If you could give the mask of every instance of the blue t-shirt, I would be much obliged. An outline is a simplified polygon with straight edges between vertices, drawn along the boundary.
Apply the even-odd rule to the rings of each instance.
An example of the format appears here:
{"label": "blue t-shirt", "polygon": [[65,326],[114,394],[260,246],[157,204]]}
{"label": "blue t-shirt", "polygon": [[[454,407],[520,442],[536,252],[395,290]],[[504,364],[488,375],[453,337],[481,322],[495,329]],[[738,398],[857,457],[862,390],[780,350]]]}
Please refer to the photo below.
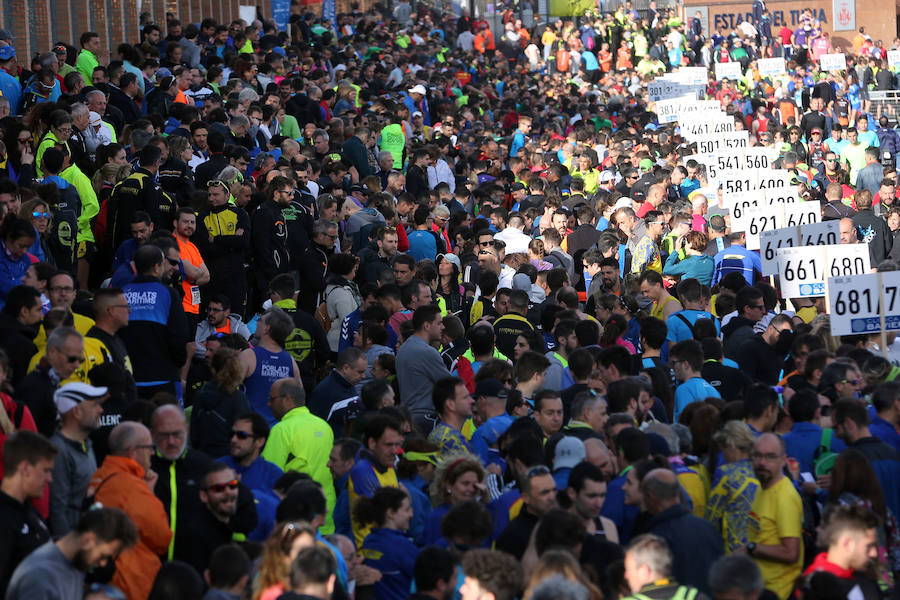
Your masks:
{"label": "blue t-shirt", "polygon": [[693,327],[699,319],[711,319],[715,324],[717,334],[721,334],[721,329],[719,321],[709,312],[690,309],[685,309],[672,315],[666,320],[666,324],[668,332],[666,339],[674,344],[684,340],[693,339],[693,332],[679,315],[683,316]]}
{"label": "blue t-shirt", "polygon": [[686,381],[679,385],[675,392],[675,403],[673,419],[676,423],[680,414],[689,403],[696,401],[702,401],[709,397],[721,398],[720,393],[710,384],[705,380],[699,377],[695,377]]}
{"label": "blue t-shirt", "polygon": [[435,260],[437,253],[437,248],[436,241],[433,234],[424,230],[417,230],[408,234],[409,246],[407,254],[413,257],[417,262],[424,259]]}

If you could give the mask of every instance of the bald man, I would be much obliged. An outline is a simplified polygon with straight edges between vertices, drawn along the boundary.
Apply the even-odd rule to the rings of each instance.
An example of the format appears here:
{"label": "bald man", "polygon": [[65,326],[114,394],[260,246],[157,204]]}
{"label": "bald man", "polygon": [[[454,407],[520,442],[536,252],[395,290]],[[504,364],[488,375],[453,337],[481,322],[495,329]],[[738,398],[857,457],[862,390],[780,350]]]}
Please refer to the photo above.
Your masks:
{"label": "bald man", "polygon": [[754,472],[761,486],[754,500],[748,527],[748,545],[742,550],[755,559],[762,573],[766,588],[776,593],[784,600],[789,597],[794,581],[800,574],[803,563],[802,532],[801,526],[803,514],[801,499],[789,478],[785,477],[783,471],[787,459],[784,442],[780,437],[770,433],[764,433],[756,440],[751,456]]}
{"label": "bald man", "polygon": [[857,244],[859,241],[855,226],[853,220],[850,218],[842,218],[839,223],[840,231],[840,244]]}
{"label": "bald man", "polygon": [[650,471],[641,482],[644,502],[647,510],[652,516],[648,524],[648,531],[665,539],[672,550],[674,558],[673,574],[676,581],[696,587],[705,593],[709,594],[707,575],[711,566],[725,552],[721,534],[711,523],[692,514],[690,507],[682,503],[682,498],[687,496],[683,491],[674,472],[669,469],[661,468]]}

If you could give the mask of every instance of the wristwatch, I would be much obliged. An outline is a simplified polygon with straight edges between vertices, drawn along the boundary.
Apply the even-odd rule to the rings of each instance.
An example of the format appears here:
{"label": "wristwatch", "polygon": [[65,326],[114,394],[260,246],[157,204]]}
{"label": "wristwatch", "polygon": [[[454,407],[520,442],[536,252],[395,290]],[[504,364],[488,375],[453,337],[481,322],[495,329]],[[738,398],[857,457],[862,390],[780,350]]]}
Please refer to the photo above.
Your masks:
{"label": "wristwatch", "polygon": [[757,546],[757,542],[749,542],[746,547],[748,555],[753,556]]}

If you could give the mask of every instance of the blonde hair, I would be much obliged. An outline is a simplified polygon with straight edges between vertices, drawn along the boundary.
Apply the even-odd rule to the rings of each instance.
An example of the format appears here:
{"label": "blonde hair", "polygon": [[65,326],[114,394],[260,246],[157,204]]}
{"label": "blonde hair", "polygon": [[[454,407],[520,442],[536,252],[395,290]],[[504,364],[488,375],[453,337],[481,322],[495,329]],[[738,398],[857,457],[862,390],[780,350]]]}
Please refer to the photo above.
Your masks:
{"label": "blonde hair", "polygon": [[243,369],[236,351],[230,348],[224,347],[220,347],[212,357],[210,367],[213,373],[216,383],[221,390],[229,394],[235,392],[244,379]]}
{"label": "blonde hair", "polygon": [[484,480],[485,472],[479,458],[469,454],[452,454],[444,458],[438,465],[431,485],[430,494],[434,506],[439,506],[450,501],[449,487],[459,479],[465,472],[473,472],[477,475],[480,482]]}
{"label": "blonde hair", "polygon": [[315,538],[315,532],[312,527],[305,523],[298,523],[291,522],[282,524],[274,529],[264,546],[256,579],[253,584],[253,600],[258,600],[267,589],[277,585],[287,586],[290,567],[285,560],[289,557],[292,546],[295,540],[302,535],[307,534]]}
{"label": "blonde hair", "polygon": [[722,449],[730,447],[742,452],[749,454],[754,446],[755,438],[747,424],[741,421],[733,420],[727,422],[713,437],[716,444]]}
{"label": "blonde hair", "polygon": [[586,575],[578,562],[571,553],[563,550],[548,550],[542,555],[532,571],[522,600],[530,600],[535,589],[540,583],[549,578],[556,576],[560,576],[566,580],[577,583],[587,588],[590,595],[590,600],[603,600],[603,594],[599,589]]}

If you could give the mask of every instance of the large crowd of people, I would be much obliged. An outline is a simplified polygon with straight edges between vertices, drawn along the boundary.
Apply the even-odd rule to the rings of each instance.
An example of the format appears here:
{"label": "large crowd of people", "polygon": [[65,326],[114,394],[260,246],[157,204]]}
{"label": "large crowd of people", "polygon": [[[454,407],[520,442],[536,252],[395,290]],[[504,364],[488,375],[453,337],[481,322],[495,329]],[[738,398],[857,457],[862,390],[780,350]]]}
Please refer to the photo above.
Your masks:
{"label": "large crowd of people", "polygon": [[[706,69],[706,82],[690,82],[691,102],[712,99],[717,118],[787,178],[798,202],[819,202],[813,221],[837,221],[840,244],[858,244],[876,272],[900,271],[896,110],[869,92],[900,88],[888,44],[859,29],[843,47],[808,8],[779,30],[762,0],[746,21],[709,29],[684,7],[606,3],[577,17],[546,19],[511,3],[485,18],[407,0],[321,19],[293,0],[287,31],[268,20],[185,23],[141,16],[140,40],[104,50],[98,33],[86,32],[32,57],[17,56],[15,36],[0,29],[0,443],[0,595],[9,600],[406,600],[754,600],[897,599],[900,562],[900,343],[883,308],[880,327],[835,337],[825,296],[789,297],[764,265],[732,197],[682,123],[665,117],[649,87]],[[759,68],[764,58],[784,58],[784,73]],[[823,57],[842,53],[845,67],[822,69]]]}

